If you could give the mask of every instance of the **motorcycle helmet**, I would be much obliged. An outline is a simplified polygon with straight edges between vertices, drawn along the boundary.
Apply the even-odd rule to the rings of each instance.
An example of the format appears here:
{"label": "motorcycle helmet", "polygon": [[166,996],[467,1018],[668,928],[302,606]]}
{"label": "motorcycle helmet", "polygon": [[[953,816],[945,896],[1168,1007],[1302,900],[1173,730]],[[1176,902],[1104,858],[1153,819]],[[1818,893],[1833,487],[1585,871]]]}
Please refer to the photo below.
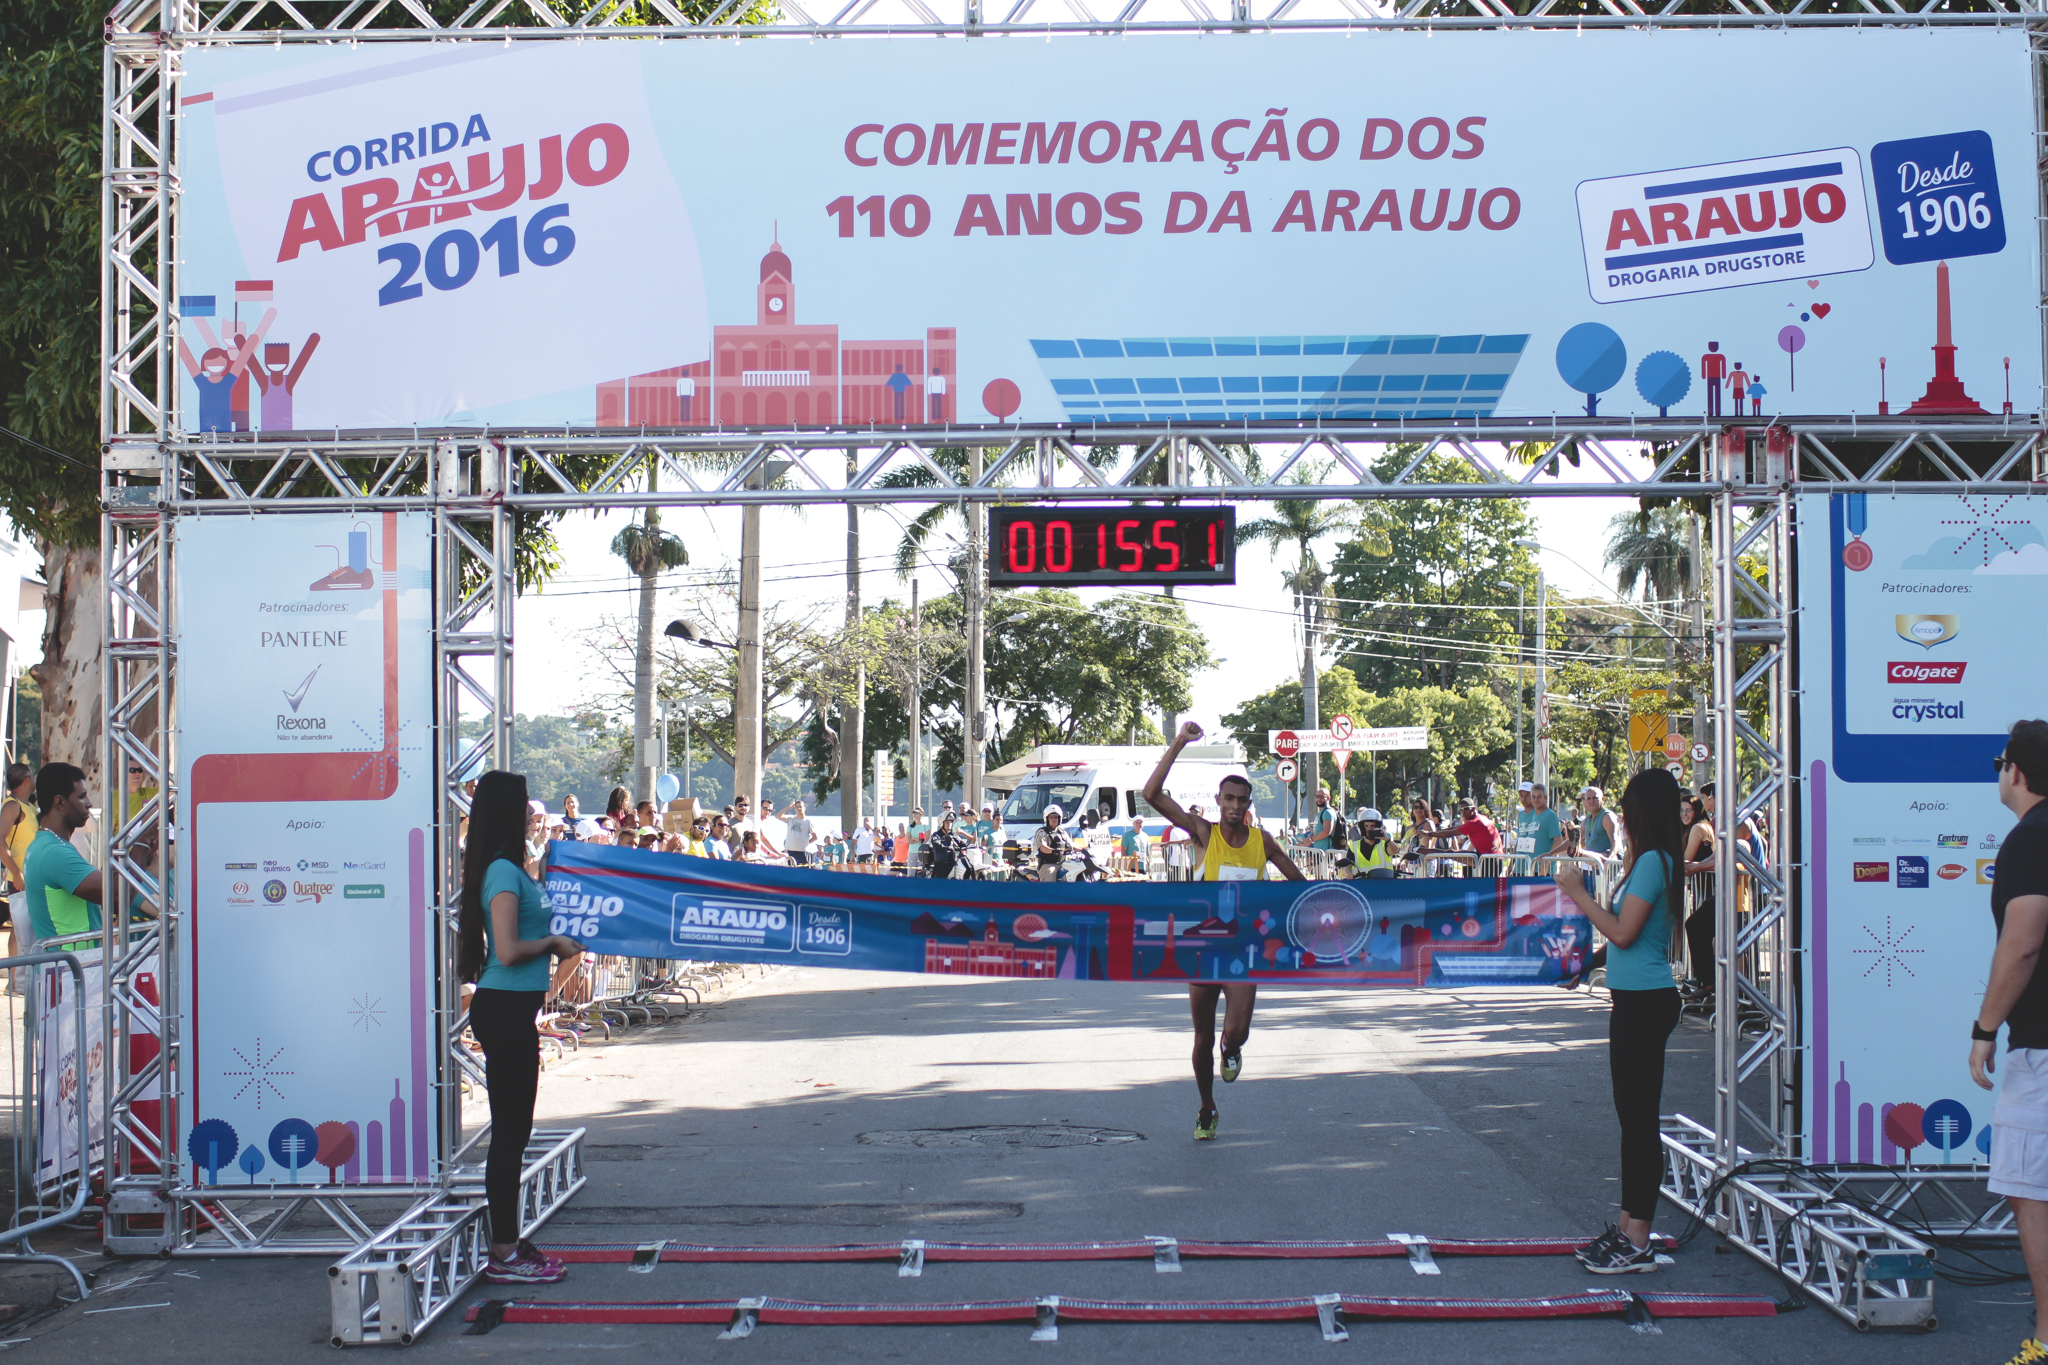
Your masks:
{"label": "motorcycle helmet", "polygon": [[1064,821],[1064,812],[1062,807],[1057,804],[1051,804],[1046,807],[1044,813],[1044,817],[1056,817]]}

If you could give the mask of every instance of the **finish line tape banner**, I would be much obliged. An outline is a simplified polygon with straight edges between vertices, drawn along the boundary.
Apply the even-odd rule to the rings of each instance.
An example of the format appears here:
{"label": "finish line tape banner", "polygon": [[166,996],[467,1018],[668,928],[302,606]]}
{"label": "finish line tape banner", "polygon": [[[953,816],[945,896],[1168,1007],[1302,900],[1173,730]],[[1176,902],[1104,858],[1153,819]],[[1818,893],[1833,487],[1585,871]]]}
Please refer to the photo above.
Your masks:
{"label": "finish line tape banner", "polygon": [[658,959],[767,963],[964,976],[1078,980],[1250,982],[1395,987],[1535,984],[1583,971],[1591,926],[1547,879],[1488,879],[1052,884],[890,878],[750,865],[679,855],[555,841],[544,877],[554,933],[567,934],[599,953]]}
{"label": "finish line tape banner", "polygon": [[2040,410],[2041,344],[2038,275],[2029,35],[2019,27],[1964,31],[1311,33],[655,42],[620,39],[207,48],[186,53],[180,88],[179,420],[186,431],[326,432],[384,428],[867,428],[1009,421],[1095,423],[1835,414],[1999,411],[2009,357],[2014,411]]}

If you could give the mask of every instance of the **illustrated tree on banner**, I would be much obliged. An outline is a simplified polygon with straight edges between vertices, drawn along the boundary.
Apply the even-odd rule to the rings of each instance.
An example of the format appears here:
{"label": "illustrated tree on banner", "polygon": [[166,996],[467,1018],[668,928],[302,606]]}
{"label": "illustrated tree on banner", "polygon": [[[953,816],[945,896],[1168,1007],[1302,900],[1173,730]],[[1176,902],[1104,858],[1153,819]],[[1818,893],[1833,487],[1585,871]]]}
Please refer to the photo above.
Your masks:
{"label": "illustrated tree on banner", "polygon": [[237,1163],[240,1169],[248,1176],[250,1184],[254,1185],[256,1175],[262,1171],[267,1163],[261,1149],[253,1142],[244,1149]]}
{"label": "illustrated tree on banner", "polygon": [[239,1145],[239,1138],[233,1127],[223,1120],[214,1117],[196,1124],[188,1135],[187,1150],[192,1161],[207,1171],[207,1184],[218,1184],[218,1174],[221,1167],[232,1161]]}
{"label": "illustrated tree on banner", "polygon": [[329,1169],[330,1183],[341,1184],[339,1169],[350,1162],[355,1155],[358,1144],[356,1133],[345,1123],[330,1120],[319,1125],[315,1131],[317,1140],[316,1161]]}
{"label": "illustrated tree on banner", "polygon": [[271,1160],[288,1169],[290,1182],[296,1183],[297,1172],[301,1164],[310,1164],[317,1154],[319,1144],[316,1132],[312,1125],[302,1119],[288,1118],[277,1124],[269,1134],[268,1149]]}

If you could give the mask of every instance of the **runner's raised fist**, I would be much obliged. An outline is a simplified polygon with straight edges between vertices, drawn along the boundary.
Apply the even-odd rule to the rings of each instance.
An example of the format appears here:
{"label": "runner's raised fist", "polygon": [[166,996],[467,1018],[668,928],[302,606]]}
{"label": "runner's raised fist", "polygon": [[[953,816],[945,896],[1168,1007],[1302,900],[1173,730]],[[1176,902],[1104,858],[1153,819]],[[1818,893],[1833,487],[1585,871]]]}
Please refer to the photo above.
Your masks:
{"label": "runner's raised fist", "polygon": [[1192,743],[1203,737],[1204,731],[1198,723],[1192,720],[1187,720],[1181,726],[1178,733],[1178,739],[1184,744]]}

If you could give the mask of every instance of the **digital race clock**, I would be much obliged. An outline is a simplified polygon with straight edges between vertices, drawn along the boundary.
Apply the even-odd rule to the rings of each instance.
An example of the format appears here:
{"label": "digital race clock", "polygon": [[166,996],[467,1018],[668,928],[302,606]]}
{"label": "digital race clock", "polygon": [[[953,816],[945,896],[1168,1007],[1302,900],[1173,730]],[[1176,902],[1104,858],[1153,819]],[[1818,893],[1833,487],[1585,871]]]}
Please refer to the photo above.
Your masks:
{"label": "digital race clock", "polygon": [[1226,506],[995,507],[990,512],[990,586],[997,587],[1061,585],[1172,584],[1234,584],[1234,507]]}

